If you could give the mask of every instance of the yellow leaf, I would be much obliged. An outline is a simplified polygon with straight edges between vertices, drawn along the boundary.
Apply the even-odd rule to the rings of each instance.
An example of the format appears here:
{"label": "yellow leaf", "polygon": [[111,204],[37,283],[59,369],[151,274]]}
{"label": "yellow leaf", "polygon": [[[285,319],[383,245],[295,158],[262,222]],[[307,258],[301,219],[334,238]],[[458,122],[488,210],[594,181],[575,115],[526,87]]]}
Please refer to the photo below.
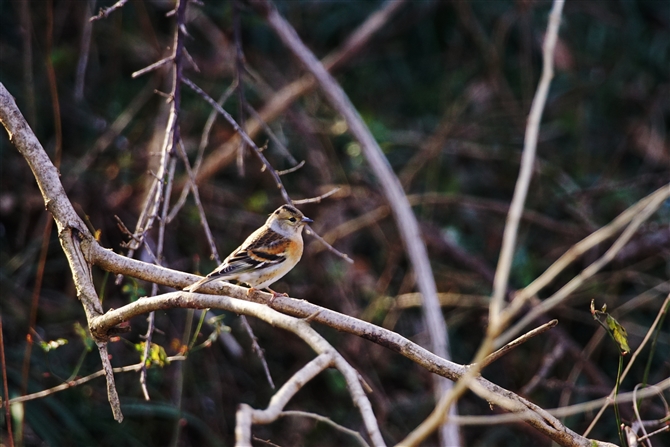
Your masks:
{"label": "yellow leaf", "polygon": [[627,332],[623,326],[616,320],[608,314],[607,317],[606,322],[612,336],[619,346],[622,354],[624,355],[630,352],[630,349],[627,340]]}

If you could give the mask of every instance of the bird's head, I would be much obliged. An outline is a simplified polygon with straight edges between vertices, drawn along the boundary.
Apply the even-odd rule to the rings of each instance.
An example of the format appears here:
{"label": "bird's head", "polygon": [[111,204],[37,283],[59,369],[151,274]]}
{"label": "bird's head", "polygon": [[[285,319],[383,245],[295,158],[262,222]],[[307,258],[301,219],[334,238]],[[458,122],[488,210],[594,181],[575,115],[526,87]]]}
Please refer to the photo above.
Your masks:
{"label": "bird's head", "polygon": [[301,232],[305,224],[313,222],[313,220],[307,217],[298,209],[290,205],[282,205],[270,215],[266,224],[275,231],[281,234],[288,236]]}

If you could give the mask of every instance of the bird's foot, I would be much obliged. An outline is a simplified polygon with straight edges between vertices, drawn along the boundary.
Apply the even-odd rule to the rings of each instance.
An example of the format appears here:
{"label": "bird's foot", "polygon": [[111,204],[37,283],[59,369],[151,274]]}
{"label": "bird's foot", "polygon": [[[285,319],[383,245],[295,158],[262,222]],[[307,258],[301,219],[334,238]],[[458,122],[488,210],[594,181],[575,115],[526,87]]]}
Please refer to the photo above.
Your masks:
{"label": "bird's foot", "polygon": [[269,305],[272,306],[274,301],[276,298],[282,296],[282,297],[286,297],[290,296],[286,293],[279,293],[269,288],[266,289],[272,294],[272,297],[270,298]]}

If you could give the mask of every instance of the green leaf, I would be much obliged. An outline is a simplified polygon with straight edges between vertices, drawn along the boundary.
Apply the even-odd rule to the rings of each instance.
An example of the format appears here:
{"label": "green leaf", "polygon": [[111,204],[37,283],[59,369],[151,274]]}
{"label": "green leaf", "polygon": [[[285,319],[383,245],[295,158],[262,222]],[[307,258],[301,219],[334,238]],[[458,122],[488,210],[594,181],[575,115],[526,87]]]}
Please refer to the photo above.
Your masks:
{"label": "green leaf", "polygon": [[630,352],[630,349],[627,340],[627,332],[623,326],[615,319],[610,315],[608,313],[606,320],[607,325],[613,338],[619,346],[622,354],[624,355]]}
{"label": "green leaf", "polygon": [[[167,355],[163,347],[155,343],[151,343],[148,358],[144,360],[147,367],[149,367],[152,365],[157,365],[163,367],[170,363]],[[143,353],[146,342],[141,342],[135,345],[135,347],[138,352]]]}
{"label": "green leaf", "polygon": [[75,332],[82,340],[84,344],[87,351],[91,351],[95,343],[91,336],[90,336],[88,332],[79,322],[75,322],[74,327]]}
{"label": "green leaf", "polygon": [[68,339],[60,338],[56,340],[46,341],[41,341],[40,340],[39,345],[45,352],[50,352],[48,351],[54,350],[68,343]]}

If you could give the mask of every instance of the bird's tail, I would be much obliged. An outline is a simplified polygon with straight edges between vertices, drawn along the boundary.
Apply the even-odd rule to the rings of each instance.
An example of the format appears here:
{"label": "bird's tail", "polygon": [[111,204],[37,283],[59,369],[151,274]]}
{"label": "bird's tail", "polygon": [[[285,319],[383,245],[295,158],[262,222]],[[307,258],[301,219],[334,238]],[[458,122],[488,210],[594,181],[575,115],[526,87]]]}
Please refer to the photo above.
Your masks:
{"label": "bird's tail", "polygon": [[184,288],[183,290],[189,292],[196,292],[201,287],[205,284],[220,278],[221,277],[215,276],[206,276],[198,281]]}

